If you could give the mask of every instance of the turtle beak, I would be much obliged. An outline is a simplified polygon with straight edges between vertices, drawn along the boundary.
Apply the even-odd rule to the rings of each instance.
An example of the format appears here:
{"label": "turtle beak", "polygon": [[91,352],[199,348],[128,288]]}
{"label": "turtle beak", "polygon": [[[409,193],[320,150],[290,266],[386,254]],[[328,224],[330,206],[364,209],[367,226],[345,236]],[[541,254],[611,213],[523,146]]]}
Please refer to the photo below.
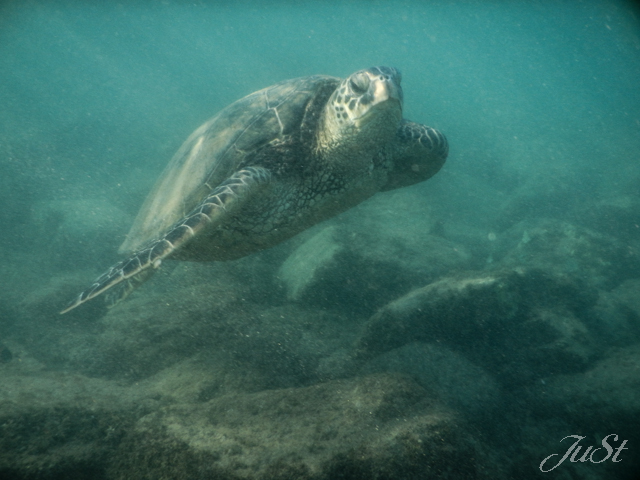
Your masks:
{"label": "turtle beak", "polygon": [[394,78],[386,75],[372,75],[371,72],[367,72],[370,78],[370,90],[373,99],[372,106],[391,100],[396,101],[402,106],[402,90],[398,81],[397,83]]}
{"label": "turtle beak", "polygon": [[399,122],[402,117],[402,102],[403,96],[402,89],[400,85],[400,75],[397,70],[386,67],[375,67],[361,72],[366,75],[368,86],[367,91],[359,98],[359,111],[354,112],[354,121],[359,127],[368,123],[371,118],[381,119],[386,118],[391,122]]}

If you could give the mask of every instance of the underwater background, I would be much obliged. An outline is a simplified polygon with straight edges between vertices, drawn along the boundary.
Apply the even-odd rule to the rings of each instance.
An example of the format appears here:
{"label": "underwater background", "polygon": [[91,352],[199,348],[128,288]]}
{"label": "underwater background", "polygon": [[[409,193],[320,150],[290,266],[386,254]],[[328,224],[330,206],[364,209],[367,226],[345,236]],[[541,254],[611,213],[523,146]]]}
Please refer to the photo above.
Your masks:
{"label": "underwater background", "polygon": [[[0,479],[252,478],[269,479],[535,479],[634,479],[640,472],[640,11],[630,1],[584,1],[140,2],[4,1],[0,9]],[[384,193],[272,249],[236,261],[215,263],[164,262],[159,274],[110,311],[99,299],[62,316],[57,313],[99,274],[119,259],[117,252],[142,202],[175,151],[194,129],[233,101],[282,80],[321,73],[341,77],[374,65],[396,66],[403,74],[404,117],[437,128],[447,136],[451,150],[443,170],[425,183]],[[559,461],[579,437],[580,450]]]}

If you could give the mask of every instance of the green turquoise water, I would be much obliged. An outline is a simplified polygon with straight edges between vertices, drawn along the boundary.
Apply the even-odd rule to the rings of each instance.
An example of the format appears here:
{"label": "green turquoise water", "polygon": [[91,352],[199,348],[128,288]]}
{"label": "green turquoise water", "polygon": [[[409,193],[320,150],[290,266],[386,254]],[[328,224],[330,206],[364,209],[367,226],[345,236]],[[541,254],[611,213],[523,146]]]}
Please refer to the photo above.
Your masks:
{"label": "green turquoise water", "polygon": [[[249,392],[313,384],[349,369],[342,363],[375,310],[412,289],[450,275],[476,275],[498,266],[562,271],[550,284],[558,287],[539,319],[569,318],[565,332],[583,332],[592,340],[584,368],[557,372],[582,375],[601,358],[613,359],[613,383],[594,387],[623,393],[590,407],[579,376],[566,381],[585,396],[583,424],[556,408],[563,399],[541,405],[533,416],[527,401],[542,401],[554,377],[533,369],[520,377],[471,363],[500,349],[490,342],[448,345],[402,337],[395,349],[368,365],[371,371],[394,367],[424,382],[441,381],[441,400],[477,420],[484,437],[495,441],[496,458],[527,458],[513,478],[534,478],[542,453],[559,453],[561,436],[581,433],[597,440],[623,430],[608,431],[609,418],[624,418],[635,438],[626,458],[638,457],[638,407],[629,393],[638,385],[626,368],[639,358],[635,353],[619,364],[611,351],[640,342],[640,307],[637,303],[640,247],[640,12],[635,3],[614,0],[538,1],[374,1],[106,2],[15,0],[0,4],[0,368],[37,368],[30,361],[51,369],[126,382],[145,378],[229,342],[226,374]],[[335,290],[344,295],[333,303],[292,302],[277,286],[276,275],[298,242],[244,263],[169,267],[139,290],[139,302],[158,294],[152,315],[132,302],[131,328],[122,313],[107,317],[97,308],[67,318],[56,315],[73,293],[119,258],[116,252],[145,196],[175,151],[195,128],[236,99],[284,79],[316,74],[344,76],[373,65],[389,65],[403,71],[404,117],[439,129],[449,138],[450,156],[442,171],[429,181],[347,213],[314,241],[330,243],[346,224],[355,232],[346,244],[363,245],[362,235],[379,233],[366,259],[383,260],[370,270],[354,260],[358,278],[331,278],[317,288],[319,297]],[[231,297],[238,310],[226,311],[226,296],[213,306],[209,325],[189,317],[194,334],[172,344],[173,326],[176,288],[193,285],[199,296],[208,282]],[[611,477],[589,464],[579,465],[565,478],[623,478],[609,461]],[[206,384],[198,397],[204,402],[231,387]],[[299,311],[310,312],[324,327],[309,327]],[[249,368],[257,371],[255,391],[246,386]],[[531,342],[547,333],[532,321]],[[399,261],[387,270],[380,266],[388,257]],[[598,423],[602,404],[612,416]],[[328,257],[346,243],[327,246]],[[565,289],[564,275],[578,282]],[[0,477],[8,471],[0,455]]]}

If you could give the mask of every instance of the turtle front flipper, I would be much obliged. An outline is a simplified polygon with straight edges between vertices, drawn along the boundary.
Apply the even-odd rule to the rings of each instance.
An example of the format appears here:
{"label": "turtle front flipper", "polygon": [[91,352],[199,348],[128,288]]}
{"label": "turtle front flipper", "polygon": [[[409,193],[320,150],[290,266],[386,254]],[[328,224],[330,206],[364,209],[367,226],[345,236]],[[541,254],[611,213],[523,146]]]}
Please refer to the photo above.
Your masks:
{"label": "turtle front flipper", "polygon": [[387,173],[387,183],[380,190],[384,191],[412,185],[424,181],[436,174],[444,164],[448,155],[448,143],[445,136],[439,131],[430,127],[403,119],[396,132],[395,141],[391,143],[388,149],[386,161],[389,169]]}
{"label": "turtle front flipper", "polygon": [[108,301],[111,306],[125,298],[134,289],[150,276],[151,272],[159,267],[163,259],[185,244],[205,228],[238,209],[257,187],[269,181],[271,176],[269,171],[260,167],[247,167],[237,172],[219,185],[195,208],[181,220],[177,222],[161,237],[150,242],[126,259],[116,264],[95,280],[93,284],[72,301],[60,314],[65,313],[121,283],[126,282]]}

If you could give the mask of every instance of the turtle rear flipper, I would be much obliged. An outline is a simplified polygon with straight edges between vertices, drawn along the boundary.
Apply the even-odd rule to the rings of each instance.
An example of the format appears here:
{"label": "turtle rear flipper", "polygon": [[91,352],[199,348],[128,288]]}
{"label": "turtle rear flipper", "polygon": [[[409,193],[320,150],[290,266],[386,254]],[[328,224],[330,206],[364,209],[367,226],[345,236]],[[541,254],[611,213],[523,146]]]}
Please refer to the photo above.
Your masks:
{"label": "turtle rear flipper", "polygon": [[106,299],[111,307],[125,298],[138,286],[151,276],[153,270],[160,267],[162,260],[184,245],[206,227],[217,222],[221,219],[237,210],[246,200],[256,192],[257,187],[269,181],[271,175],[268,170],[260,167],[248,167],[237,172],[217,187],[194,209],[185,217],[175,224],[160,238],[149,243],[126,259],[115,265],[95,280],[91,286],[85,290],[64,309],[59,313],[63,314],[71,310],[117,285],[121,284],[121,287]]}
{"label": "turtle rear flipper", "polygon": [[119,283],[107,291],[104,298],[107,308],[111,308],[125,299],[137,288],[153,276],[155,272],[155,268],[147,268]]}

